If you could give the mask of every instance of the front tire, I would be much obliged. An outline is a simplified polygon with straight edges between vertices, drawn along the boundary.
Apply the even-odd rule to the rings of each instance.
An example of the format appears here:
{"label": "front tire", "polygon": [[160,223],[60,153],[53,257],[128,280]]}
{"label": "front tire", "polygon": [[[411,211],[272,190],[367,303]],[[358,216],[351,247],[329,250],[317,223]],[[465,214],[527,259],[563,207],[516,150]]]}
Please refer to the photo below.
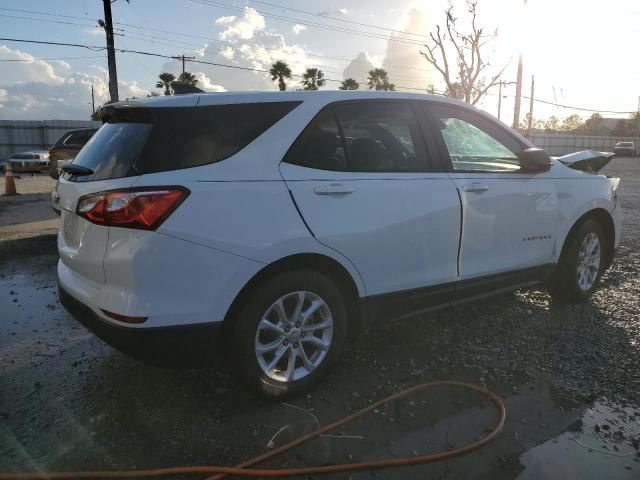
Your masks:
{"label": "front tire", "polygon": [[562,252],[558,266],[550,288],[553,299],[573,303],[578,303],[587,301],[597,287],[604,269],[605,263],[606,242],[604,232],[599,223],[592,219],[588,219],[579,226],[568,238]]}
{"label": "front tire", "polygon": [[307,270],[296,270],[276,275],[263,282],[250,293],[234,322],[232,330],[232,355],[245,385],[258,394],[270,398],[292,397],[305,393],[315,386],[337,360],[342,352],[347,334],[347,320],[345,303],[334,283],[324,274]]}

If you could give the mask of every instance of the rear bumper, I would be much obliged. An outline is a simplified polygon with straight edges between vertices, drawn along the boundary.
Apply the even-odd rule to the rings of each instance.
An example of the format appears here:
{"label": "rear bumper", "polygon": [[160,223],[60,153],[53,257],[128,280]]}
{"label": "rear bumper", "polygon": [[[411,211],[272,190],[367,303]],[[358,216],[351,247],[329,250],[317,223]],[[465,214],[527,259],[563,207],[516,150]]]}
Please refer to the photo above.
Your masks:
{"label": "rear bumper", "polygon": [[158,366],[171,367],[175,366],[186,367],[206,365],[215,361],[220,351],[220,341],[222,326],[221,322],[203,324],[145,328],[123,326],[108,322],[96,314],[90,307],[74,297],[59,284],[59,293],[60,301],[65,308],[75,319],[98,337],[121,352],[146,363]]}

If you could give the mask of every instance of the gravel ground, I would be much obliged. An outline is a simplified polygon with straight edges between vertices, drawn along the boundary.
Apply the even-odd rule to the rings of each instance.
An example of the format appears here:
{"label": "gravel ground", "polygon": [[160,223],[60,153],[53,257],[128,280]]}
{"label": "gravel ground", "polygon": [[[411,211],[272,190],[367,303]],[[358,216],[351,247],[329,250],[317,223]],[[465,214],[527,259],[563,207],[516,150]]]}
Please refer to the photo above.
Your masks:
{"label": "gravel ground", "polygon": [[[640,160],[615,159],[603,173],[622,178],[621,199],[626,219],[623,241],[614,264],[591,301],[579,306],[554,305],[545,291],[524,290],[374,329],[351,345],[333,373],[314,393],[291,402],[305,411],[252,398],[239,388],[228,369],[168,370],[144,366],[111,349],[80,327],[57,303],[55,287],[55,243],[52,237],[2,243],[0,254],[0,470],[132,468],[194,464],[233,464],[263,452],[275,433],[287,426],[273,441],[277,445],[315,427],[314,415],[324,424],[408,386],[437,379],[455,379],[485,385],[505,399],[508,415],[504,431],[493,443],[479,451],[448,462],[381,472],[356,473],[338,478],[582,478],[640,478],[640,284]],[[343,462],[426,453],[463,445],[483,434],[495,421],[495,413],[476,397],[449,389],[421,394],[378,410],[340,432],[364,438],[321,438],[266,465],[272,467]]]}

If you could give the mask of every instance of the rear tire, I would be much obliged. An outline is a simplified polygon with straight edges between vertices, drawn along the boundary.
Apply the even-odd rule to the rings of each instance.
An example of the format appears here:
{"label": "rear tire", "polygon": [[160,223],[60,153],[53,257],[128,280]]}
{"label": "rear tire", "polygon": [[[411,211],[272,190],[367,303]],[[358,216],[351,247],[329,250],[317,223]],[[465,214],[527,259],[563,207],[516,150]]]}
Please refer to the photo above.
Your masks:
{"label": "rear tire", "polygon": [[556,301],[575,303],[586,302],[597,287],[605,266],[605,257],[607,249],[606,240],[603,230],[599,223],[592,219],[587,219],[572,232],[567,240],[562,252],[559,263],[550,287],[552,298]]}
{"label": "rear tire", "polygon": [[310,390],[318,383],[338,359],[343,349],[347,333],[347,317],[344,299],[333,282],[323,274],[308,270],[296,270],[278,274],[264,281],[249,294],[236,318],[232,319],[232,357],[246,386],[263,397],[274,399],[297,396]]}

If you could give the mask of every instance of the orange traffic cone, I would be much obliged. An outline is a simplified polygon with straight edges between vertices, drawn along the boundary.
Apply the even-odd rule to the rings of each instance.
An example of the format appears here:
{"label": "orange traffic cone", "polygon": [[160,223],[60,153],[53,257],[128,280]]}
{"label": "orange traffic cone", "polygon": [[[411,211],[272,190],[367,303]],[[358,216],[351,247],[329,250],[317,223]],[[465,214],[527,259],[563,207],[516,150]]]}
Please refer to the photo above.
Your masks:
{"label": "orange traffic cone", "polygon": [[10,161],[7,161],[5,169],[5,195],[9,196],[17,194],[13,173]]}

